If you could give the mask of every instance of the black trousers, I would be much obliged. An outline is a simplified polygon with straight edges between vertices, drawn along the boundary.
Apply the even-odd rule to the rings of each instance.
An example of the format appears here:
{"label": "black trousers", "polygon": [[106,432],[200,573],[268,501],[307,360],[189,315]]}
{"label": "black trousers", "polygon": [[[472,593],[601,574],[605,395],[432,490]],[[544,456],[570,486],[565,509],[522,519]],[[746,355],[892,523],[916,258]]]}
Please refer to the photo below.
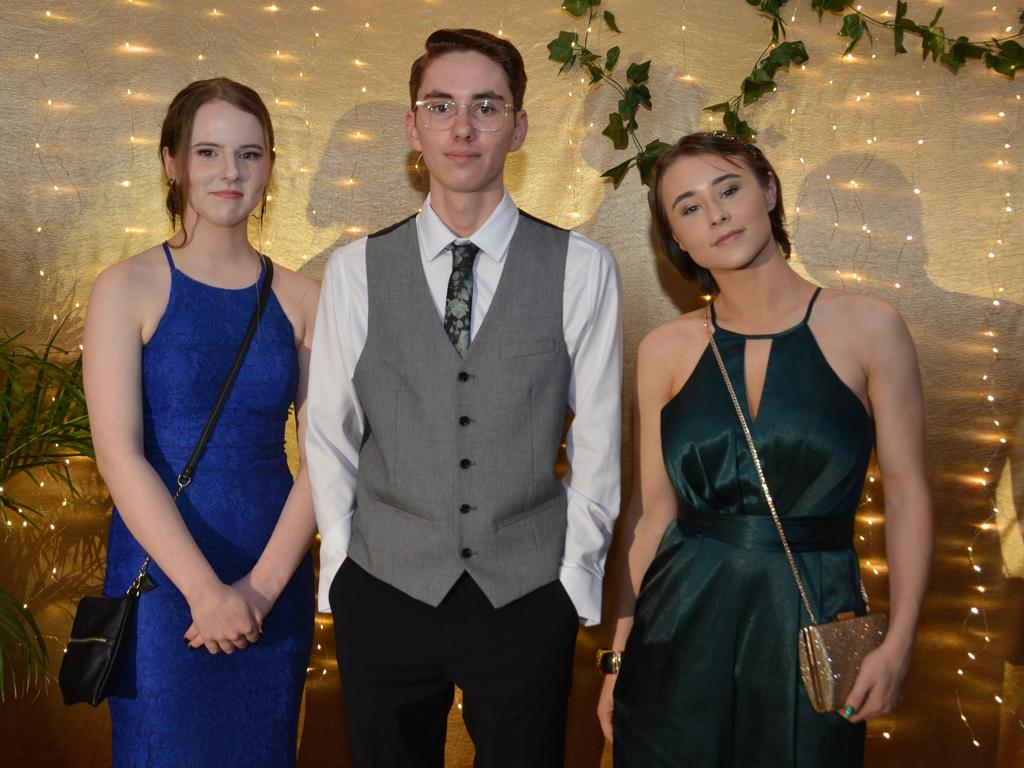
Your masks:
{"label": "black trousers", "polygon": [[463,717],[476,749],[475,768],[556,768],[563,765],[566,715],[578,621],[576,611],[560,582],[552,582],[497,610],[470,577],[464,574],[438,607],[430,606],[373,577],[349,558],[341,566],[330,590],[342,687],[346,702],[355,768],[442,768],[448,714],[456,684],[463,690]]}

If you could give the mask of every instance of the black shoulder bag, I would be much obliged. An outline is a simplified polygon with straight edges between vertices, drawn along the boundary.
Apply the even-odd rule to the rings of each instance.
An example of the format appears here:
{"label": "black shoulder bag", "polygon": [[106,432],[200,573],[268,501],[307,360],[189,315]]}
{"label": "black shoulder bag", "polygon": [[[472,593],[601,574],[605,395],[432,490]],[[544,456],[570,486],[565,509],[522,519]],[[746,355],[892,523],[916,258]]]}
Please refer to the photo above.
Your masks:
{"label": "black shoulder bag", "polygon": [[[136,602],[140,596],[156,586],[147,572],[151,558],[147,555],[133,583],[122,597],[83,596],[79,602],[59,673],[59,683],[66,706],[84,701],[96,707],[108,696],[116,663],[127,638],[127,627]],[[198,441],[184,468],[177,478],[176,503],[184,489],[190,484],[194,470],[205,448],[246,356],[271,288],[274,266],[268,257],[261,256],[265,267],[265,275],[256,306],[230,371]]]}

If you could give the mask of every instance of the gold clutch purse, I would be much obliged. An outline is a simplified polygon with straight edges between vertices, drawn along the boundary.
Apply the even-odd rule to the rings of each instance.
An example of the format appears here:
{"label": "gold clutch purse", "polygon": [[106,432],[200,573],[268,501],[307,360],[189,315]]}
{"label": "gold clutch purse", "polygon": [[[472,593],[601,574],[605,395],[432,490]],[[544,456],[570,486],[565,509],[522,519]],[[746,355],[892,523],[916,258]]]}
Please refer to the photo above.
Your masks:
{"label": "gold clutch purse", "polygon": [[[819,623],[809,600],[778,515],[749,429],[711,330],[706,308],[704,321],[709,333],[711,346],[742,428],[765,497],[804,606],[811,620],[811,624],[800,629],[798,640],[798,653],[801,676],[812,706],[819,713],[841,710],[852,688],[864,657],[880,646],[888,626],[888,617],[883,614],[869,614],[855,616],[852,611],[840,614],[831,622]],[[862,582],[858,584],[867,610],[868,598]]]}
{"label": "gold clutch purse", "polygon": [[880,645],[888,627],[888,617],[883,614],[870,614],[854,616],[841,613],[834,621],[822,624],[812,624],[800,630],[798,647],[801,676],[813,708],[820,713],[841,710],[852,688],[864,657]]}

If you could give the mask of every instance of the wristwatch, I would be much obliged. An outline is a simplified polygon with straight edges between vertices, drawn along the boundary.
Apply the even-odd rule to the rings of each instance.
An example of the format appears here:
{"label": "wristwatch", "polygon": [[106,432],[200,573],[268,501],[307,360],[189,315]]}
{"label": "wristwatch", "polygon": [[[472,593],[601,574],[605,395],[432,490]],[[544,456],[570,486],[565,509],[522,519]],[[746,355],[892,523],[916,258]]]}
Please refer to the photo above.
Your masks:
{"label": "wristwatch", "polygon": [[599,648],[596,654],[596,664],[599,671],[604,674],[617,674],[620,670],[622,659],[622,652],[613,650],[608,648]]}

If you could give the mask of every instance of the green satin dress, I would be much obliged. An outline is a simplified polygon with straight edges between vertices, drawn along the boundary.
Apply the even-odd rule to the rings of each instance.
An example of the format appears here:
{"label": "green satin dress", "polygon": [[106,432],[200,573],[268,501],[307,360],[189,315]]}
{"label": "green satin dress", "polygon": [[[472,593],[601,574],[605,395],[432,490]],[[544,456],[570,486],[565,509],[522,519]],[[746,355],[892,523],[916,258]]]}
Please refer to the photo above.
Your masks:
{"label": "green satin dress", "polygon": [[[738,419],[709,345],[685,386],[666,404],[661,413],[662,445],[667,472],[680,500],[679,518],[669,527],[644,578],[615,691],[614,716],[614,763],[617,768],[839,768],[862,765],[865,730],[834,713],[818,714],[811,707],[799,676],[797,641],[799,627],[809,622],[761,490]],[[863,613],[857,557],[852,547],[853,524],[874,439],[874,425],[859,398],[842,382],[824,358],[807,323],[817,296],[816,291],[800,324],[770,336],[740,335],[715,325],[715,337],[749,426],[780,516],[818,618],[830,618],[847,609]],[[773,339],[758,416],[752,421],[746,404],[744,354],[747,338]]]}

